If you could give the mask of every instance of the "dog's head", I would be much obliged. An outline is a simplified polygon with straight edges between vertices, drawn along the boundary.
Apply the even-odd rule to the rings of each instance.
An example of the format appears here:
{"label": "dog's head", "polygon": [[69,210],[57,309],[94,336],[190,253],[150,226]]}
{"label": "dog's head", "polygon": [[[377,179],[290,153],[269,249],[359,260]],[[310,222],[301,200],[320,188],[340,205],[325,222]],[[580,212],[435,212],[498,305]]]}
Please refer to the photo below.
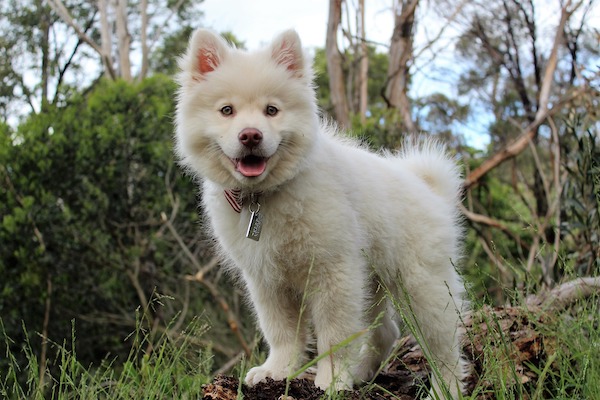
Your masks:
{"label": "dog's head", "polygon": [[179,88],[177,110],[176,149],[182,163],[193,172],[226,188],[238,188],[253,191],[267,191],[290,179],[300,171],[317,139],[318,121],[314,89],[312,85],[312,70],[303,53],[299,37],[293,29],[282,33],[267,48],[251,53],[232,48],[225,40],[209,31],[201,29],[192,34],[187,52],[180,60]]}

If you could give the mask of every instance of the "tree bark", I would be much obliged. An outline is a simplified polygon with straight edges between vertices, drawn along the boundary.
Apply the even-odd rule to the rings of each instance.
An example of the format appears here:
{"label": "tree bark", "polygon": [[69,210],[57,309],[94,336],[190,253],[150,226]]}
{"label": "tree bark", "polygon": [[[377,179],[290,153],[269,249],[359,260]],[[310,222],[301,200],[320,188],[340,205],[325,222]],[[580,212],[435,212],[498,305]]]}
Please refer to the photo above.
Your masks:
{"label": "tree bark", "polygon": [[366,118],[368,99],[368,70],[369,66],[368,51],[366,40],[365,27],[365,0],[359,0],[358,5],[358,11],[359,15],[357,21],[359,22],[358,30],[359,40],[360,42],[358,46],[360,59],[358,79],[359,108],[358,110],[360,117],[361,124],[366,124]]}
{"label": "tree bark", "polygon": [[49,81],[50,55],[49,53],[50,49],[49,42],[51,25],[49,11],[42,1],[39,0],[35,3],[40,11],[41,18],[40,27],[42,34],[40,46],[42,54],[41,77],[41,88],[42,92],[41,103],[41,113],[47,110],[49,102]]}
{"label": "tree bark", "polygon": [[118,42],[119,72],[122,78],[127,81],[131,81],[132,79],[130,59],[130,39],[127,20],[127,4],[126,0],[116,0],[116,5],[115,9],[116,15],[115,19]]}
{"label": "tree bark", "polygon": [[408,96],[408,86],[410,63],[413,58],[413,51],[414,23],[415,13],[419,0],[413,0],[403,1],[397,0],[394,7],[395,18],[389,53],[389,63],[384,97],[389,107],[397,109],[402,117],[402,126],[406,133],[415,133],[417,129],[412,117],[410,103]]}
{"label": "tree bark", "polygon": [[97,3],[98,10],[100,14],[100,28],[101,46],[100,53],[104,67],[105,65],[105,76],[109,78],[114,79],[112,59],[112,50],[111,46],[112,42],[112,35],[108,18],[108,0],[98,0]]}
{"label": "tree bark", "polygon": [[148,5],[148,0],[140,0],[141,29],[140,38],[141,44],[142,58],[142,62],[138,79],[142,80],[146,77],[149,67],[149,51],[147,34],[148,24],[148,15],[147,11]]}
{"label": "tree bark", "polygon": [[343,128],[350,128],[349,110],[346,95],[343,70],[342,65],[342,58],[337,45],[337,34],[339,25],[341,21],[341,7],[343,0],[329,0],[329,13],[326,42],[326,54],[329,78],[330,92],[331,100],[334,110],[334,116],[338,123]]}

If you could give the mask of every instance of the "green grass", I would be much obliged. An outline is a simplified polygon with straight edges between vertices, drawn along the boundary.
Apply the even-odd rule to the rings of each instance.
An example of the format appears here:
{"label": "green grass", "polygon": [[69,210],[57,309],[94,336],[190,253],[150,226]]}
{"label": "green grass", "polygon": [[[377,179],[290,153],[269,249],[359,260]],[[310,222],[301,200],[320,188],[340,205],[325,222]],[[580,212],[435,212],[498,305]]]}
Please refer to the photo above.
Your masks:
{"label": "green grass", "polygon": [[[131,334],[134,344],[126,361],[107,360],[100,365],[85,366],[80,363],[74,350],[76,338],[74,330],[72,343],[52,344],[49,353],[53,354],[42,385],[39,374],[39,361],[26,342],[21,347],[28,361],[26,367],[20,367],[13,353],[2,354],[6,368],[0,369],[0,399],[164,399],[168,398],[187,399],[201,398],[203,384],[211,381],[212,357],[209,349],[198,349],[188,338],[207,335],[206,328],[196,320],[179,337],[184,339],[173,339],[165,334],[150,341],[150,335],[140,328]],[[463,398],[472,399],[485,397],[500,399],[600,399],[600,318],[599,299],[597,295],[587,300],[581,300],[563,312],[546,314],[540,323],[532,322],[536,332],[543,338],[544,353],[536,363],[524,363],[525,367],[532,372],[530,380],[522,381],[519,371],[522,365],[511,357],[511,343],[499,327],[503,323],[492,314],[480,313],[489,330],[481,343],[483,347],[483,372],[471,395]],[[245,370],[255,364],[244,360],[233,375],[243,377]],[[0,338],[9,349],[11,341],[0,324]],[[524,310],[530,321],[537,321],[540,315]],[[483,305],[475,303],[472,308],[480,311]],[[344,398],[344,395],[329,395],[329,398]],[[364,393],[375,385],[360,389]],[[424,387],[422,393],[428,392]]]}
{"label": "green grass", "polygon": [[[25,368],[19,367],[15,356],[9,352],[5,354],[8,367],[0,371],[0,398],[7,399],[139,399],[197,399],[202,392],[202,385],[210,381],[211,356],[209,351],[200,351],[194,348],[188,339],[204,333],[206,329],[196,320],[188,326],[182,339],[172,339],[165,334],[155,339],[153,344],[149,343],[149,335],[141,327],[132,333],[134,344],[128,358],[123,363],[118,363],[114,360],[106,360],[99,366],[84,366],[77,359],[77,355],[74,351],[76,338],[74,331],[71,345],[52,343],[51,348],[55,354],[55,358],[51,359],[42,384],[39,372],[39,362],[31,350],[29,343],[25,343],[22,348],[29,362]],[[0,338],[5,343],[7,349],[12,340],[6,336],[2,327]]]}
{"label": "green grass", "polygon": [[[518,309],[530,323],[529,328],[539,335],[540,357],[522,363],[515,359],[514,347],[510,339],[500,328],[501,322],[495,314],[478,313],[489,328],[482,341],[483,349],[483,374],[475,386],[472,395],[466,399],[475,399],[479,395],[488,395],[497,399],[585,399],[596,400],[600,399],[600,320],[599,296],[579,301],[573,306],[560,312],[544,313],[540,319],[540,312],[530,311],[524,308]],[[528,372],[524,379],[523,369]],[[477,332],[474,328],[471,335]]]}

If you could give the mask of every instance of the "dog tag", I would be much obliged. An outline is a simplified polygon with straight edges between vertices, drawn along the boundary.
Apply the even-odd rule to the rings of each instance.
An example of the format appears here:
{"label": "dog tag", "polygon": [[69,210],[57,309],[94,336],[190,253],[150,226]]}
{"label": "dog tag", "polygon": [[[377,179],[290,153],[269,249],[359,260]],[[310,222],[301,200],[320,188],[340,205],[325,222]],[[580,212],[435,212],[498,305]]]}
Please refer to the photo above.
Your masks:
{"label": "dog tag", "polygon": [[259,240],[262,228],[263,218],[263,214],[259,213],[260,209],[260,204],[257,202],[252,202],[249,207],[249,211],[251,212],[250,220],[246,234],[246,238],[248,238],[257,241]]}

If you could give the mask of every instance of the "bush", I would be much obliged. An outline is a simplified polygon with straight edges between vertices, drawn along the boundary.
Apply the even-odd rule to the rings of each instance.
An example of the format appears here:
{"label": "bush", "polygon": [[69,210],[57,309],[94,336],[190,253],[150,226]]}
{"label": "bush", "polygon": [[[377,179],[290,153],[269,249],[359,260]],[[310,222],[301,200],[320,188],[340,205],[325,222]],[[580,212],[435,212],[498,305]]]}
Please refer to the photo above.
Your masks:
{"label": "bush", "polygon": [[[141,305],[143,309],[156,294],[174,294],[183,287],[182,273],[190,271],[189,263],[182,261],[180,248],[166,230],[161,219],[161,211],[172,217],[172,222],[184,238],[192,238],[198,233],[195,189],[191,180],[182,177],[174,162],[172,149],[174,84],[166,76],[156,76],[137,84],[103,81],[86,94],[76,97],[67,106],[32,116],[13,132],[5,126],[0,128],[0,178],[2,190],[0,196],[0,311],[7,333],[13,340],[13,351],[28,341],[35,355],[41,352],[41,341],[34,332],[41,333],[59,344],[71,336],[72,320],[76,320],[78,359],[84,364],[104,358],[106,354],[127,356],[130,345],[122,340],[135,328],[135,310]],[[182,309],[182,295],[159,310],[149,307],[150,322],[168,321]],[[25,334],[22,324],[32,333]]]}

